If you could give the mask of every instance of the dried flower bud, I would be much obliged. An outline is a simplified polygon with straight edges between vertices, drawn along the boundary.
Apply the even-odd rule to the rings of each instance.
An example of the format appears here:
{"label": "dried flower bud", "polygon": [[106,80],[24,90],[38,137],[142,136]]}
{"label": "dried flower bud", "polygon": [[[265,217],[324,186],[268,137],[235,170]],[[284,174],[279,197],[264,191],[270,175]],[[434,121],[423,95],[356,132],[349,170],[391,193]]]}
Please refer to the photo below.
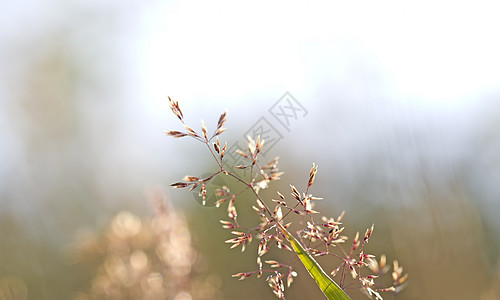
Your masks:
{"label": "dried flower bud", "polygon": [[165,132],[165,134],[173,137],[176,138],[185,137],[183,136],[189,135],[183,132],[172,130],[169,131]]}
{"label": "dried flower bud", "polygon": [[367,229],[367,230],[364,237],[364,241],[367,241],[371,236],[373,232],[374,228],[374,224],[373,223],[370,229]]}
{"label": "dried flower bud", "polygon": [[359,232],[357,232],[353,241],[352,246],[352,251],[356,250],[359,245]]}
{"label": "dried flower bud", "polygon": [[202,205],[206,205],[206,184],[204,183],[203,182],[202,187],[200,192],[200,196],[202,197]]}
{"label": "dried flower bud", "polygon": [[171,186],[175,188],[183,188],[188,186],[189,184],[190,183],[182,182],[177,182],[170,185]]}
{"label": "dried flower bud", "polygon": [[312,185],[314,182],[314,181],[317,171],[318,166],[313,163],[312,167],[310,171],[310,175],[307,188],[309,189]]}
{"label": "dried flower bud", "polygon": [[185,176],[182,180],[183,181],[190,182],[194,182],[199,180],[199,178],[194,176],[190,176],[189,175]]}
{"label": "dried flower bud", "polygon": [[241,156],[246,158],[249,159],[250,159],[244,152],[238,149],[236,149],[235,152]]}
{"label": "dried flower bud", "polygon": [[386,255],[384,254],[382,254],[380,258],[380,268],[383,269],[385,268],[386,264]]}
{"label": "dried flower bud", "polygon": [[219,222],[223,224],[223,228],[228,229],[232,229],[237,227],[231,222],[223,220],[219,220],[221,221]]}
{"label": "dried flower bud", "polygon": [[292,285],[293,279],[293,278],[297,276],[297,273],[294,271],[292,271],[288,273],[287,280],[287,287],[290,287],[291,283]]}
{"label": "dried flower bud", "polygon": [[225,142],[225,144],[221,152],[221,160],[223,158],[227,147],[227,142]]}
{"label": "dried flower bud", "polygon": [[203,120],[201,121],[202,123],[202,129],[203,135],[206,141],[208,141],[207,133],[207,129]]}
{"label": "dried flower bud", "polygon": [[183,124],[185,128],[188,132],[188,135],[195,137],[199,137],[199,135],[190,127],[185,124]]}
{"label": "dried flower bud", "polygon": [[217,128],[217,130],[221,129],[225,122],[226,122],[227,118],[227,110],[225,110],[221,115],[218,121]]}
{"label": "dried flower bud", "polygon": [[300,194],[296,188],[292,185],[290,185],[290,187],[292,190],[292,196],[297,200],[300,202],[301,202],[300,198]]}
{"label": "dried flower bud", "polygon": [[[250,137],[252,136],[247,136],[248,142],[248,149],[252,157],[254,157],[255,153],[256,147],[255,141]],[[257,137],[260,139],[260,136]]]}
{"label": "dried flower bud", "polygon": [[274,268],[278,268],[282,266],[278,261],[274,260],[267,260],[264,262],[270,265],[270,266]]}
{"label": "dried flower bud", "polygon": [[179,106],[178,102],[174,102],[169,96],[168,98],[170,103],[170,107],[171,109],[174,113],[179,119],[179,120],[183,121],[183,114]]}

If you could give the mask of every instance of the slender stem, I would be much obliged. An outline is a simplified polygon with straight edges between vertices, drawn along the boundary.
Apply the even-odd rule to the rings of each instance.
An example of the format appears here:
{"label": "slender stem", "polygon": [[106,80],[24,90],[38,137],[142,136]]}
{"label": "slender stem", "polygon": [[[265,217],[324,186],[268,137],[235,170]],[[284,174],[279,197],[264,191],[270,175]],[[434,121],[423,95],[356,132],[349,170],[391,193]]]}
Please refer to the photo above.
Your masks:
{"label": "slender stem", "polygon": [[252,185],[251,183],[248,183],[236,175],[231,172],[227,172],[227,174],[231,176],[245,185],[251,189],[254,194],[263,204],[268,214],[269,214],[273,221],[277,221],[272,217],[272,213],[271,211],[267,205],[262,199],[261,196],[260,196]]}
{"label": "slender stem", "polygon": [[221,169],[221,170],[223,169],[222,160],[222,159],[219,160],[215,154],[210,146],[209,141],[204,141],[204,142],[207,146],[210,152],[214,158]]}
{"label": "slender stem", "polygon": [[342,274],[341,285],[339,286],[343,287],[344,285],[345,276],[346,262],[344,261],[342,269]]}

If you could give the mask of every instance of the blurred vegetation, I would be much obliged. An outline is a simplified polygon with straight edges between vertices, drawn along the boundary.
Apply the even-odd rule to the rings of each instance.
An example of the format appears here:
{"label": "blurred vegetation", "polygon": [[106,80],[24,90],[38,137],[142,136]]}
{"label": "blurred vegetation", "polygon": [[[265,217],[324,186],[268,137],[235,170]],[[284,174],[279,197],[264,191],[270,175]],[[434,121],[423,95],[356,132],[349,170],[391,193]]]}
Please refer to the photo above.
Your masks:
{"label": "blurred vegetation", "polygon": [[98,263],[97,267],[91,268],[93,276],[88,292],[79,292],[74,299],[78,300],[107,299],[173,299],[178,300],[201,299],[223,299],[220,290],[220,280],[216,275],[206,276],[206,270],[203,266],[203,259],[191,244],[191,234],[184,219],[162,195],[162,191],[153,191],[150,197],[152,203],[155,207],[155,217],[151,219],[142,219],[126,211],[118,213],[104,232],[97,234],[91,232],[81,233],[78,239],[68,250],[68,257],[74,262],[87,268]]}

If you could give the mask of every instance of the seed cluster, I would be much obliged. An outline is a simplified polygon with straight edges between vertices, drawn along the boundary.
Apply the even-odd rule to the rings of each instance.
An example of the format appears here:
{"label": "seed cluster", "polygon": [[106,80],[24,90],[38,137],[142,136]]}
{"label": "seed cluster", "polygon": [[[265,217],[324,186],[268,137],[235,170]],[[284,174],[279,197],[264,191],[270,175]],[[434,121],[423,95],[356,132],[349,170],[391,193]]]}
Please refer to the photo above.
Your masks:
{"label": "seed cluster", "polygon": [[[272,181],[279,180],[283,172],[278,171],[278,157],[265,164],[260,164],[259,157],[265,142],[258,136],[255,140],[249,136],[246,149],[239,149],[235,152],[242,157],[244,163],[232,167],[224,158],[227,142],[222,145],[219,140],[219,135],[225,130],[223,126],[227,118],[227,111],[220,116],[214,134],[209,137],[206,125],[202,122],[202,134],[199,134],[184,123],[183,114],[178,104],[169,98],[171,109],[185,127],[185,132],[171,130],[165,133],[176,138],[190,136],[206,144],[220,169],[206,179],[187,175],[182,181],[171,184],[175,188],[195,187],[202,184],[200,195],[205,205],[206,193],[206,183],[221,173],[232,178],[241,184],[241,190],[233,192],[226,186],[219,187],[215,193],[220,198],[216,203],[217,208],[227,202],[227,215],[230,220],[220,220],[223,228],[230,229],[233,237],[225,241],[233,248],[241,247],[242,253],[254,239],[259,241],[257,252],[257,270],[232,275],[242,280],[255,275],[259,278],[267,272],[266,279],[275,296],[285,300],[285,286],[283,282],[286,276],[287,287],[291,284],[297,273],[293,270],[294,264],[288,264],[273,260],[263,261],[271,268],[263,268],[262,258],[275,245],[277,250],[293,251],[283,231],[291,227],[291,222],[285,223],[295,215],[299,220],[296,232],[307,252],[314,256],[327,256],[338,262],[338,266],[331,271],[331,275],[338,278],[339,286],[343,289],[362,289],[369,298],[382,299],[380,292],[390,292],[396,295],[404,288],[407,279],[397,261],[394,262],[392,275],[393,285],[389,287],[381,287],[373,281],[387,272],[384,255],[378,264],[374,255],[365,253],[365,247],[373,233],[374,225],[367,229],[362,237],[357,233],[350,245],[346,246],[349,237],[342,235],[345,228],[342,224],[344,212],[336,218],[322,217],[320,222],[313,217],[320,212],[314,210],[315,202],[322,199],[309,193],[317,175],[318,167],[314,162],[310,170],[305,191],[301,193],[294,185],[290,185],[291,193],[291,201],[277,190],[277,199],[264,200],[258,192],[267,188]],[[237,220],[238,215],[236,205],[240,195],[247,190],[251,191],[257,200],[253,208],[257,215],[258,224],[249,228],[242,227]],[[245,177],[231,170],[246,170]],[[366,270],[371,270],[374,274],[364,274]],[[353,279],[348,279],[349,273]],[[274,207],[268,206],[272,203]]]}

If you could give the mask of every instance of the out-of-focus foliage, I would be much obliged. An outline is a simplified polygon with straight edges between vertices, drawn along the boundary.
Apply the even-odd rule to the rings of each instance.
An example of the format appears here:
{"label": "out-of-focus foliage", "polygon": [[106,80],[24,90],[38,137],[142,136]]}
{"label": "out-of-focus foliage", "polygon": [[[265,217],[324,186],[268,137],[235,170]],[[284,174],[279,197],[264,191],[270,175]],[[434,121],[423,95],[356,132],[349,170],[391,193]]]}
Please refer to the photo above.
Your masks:
{"label": "out-of-focus foliage", "polygon": [[220,280],[215,276],[200,276],[199,271],[200,258],[198,253],[191,244],[191,235],[186,222],[182,216],[174,210],[170,203],[163,203],[164,199],[160,195],[156,195],[154,200],[156,208],[156,216],[151,219],[142,219],[126,210],[117,214],[103,233],[97,233],[87,232],[80,235],[77,242],[73,246],[70,255],[74,261],[84,265],[92,265],[98,262],[98,266],[88,292],[79,293],[74,299],[81,300],[121,299],[154,300],[174,299],[178,300],[201,299],[222,299],[219,290]]}

